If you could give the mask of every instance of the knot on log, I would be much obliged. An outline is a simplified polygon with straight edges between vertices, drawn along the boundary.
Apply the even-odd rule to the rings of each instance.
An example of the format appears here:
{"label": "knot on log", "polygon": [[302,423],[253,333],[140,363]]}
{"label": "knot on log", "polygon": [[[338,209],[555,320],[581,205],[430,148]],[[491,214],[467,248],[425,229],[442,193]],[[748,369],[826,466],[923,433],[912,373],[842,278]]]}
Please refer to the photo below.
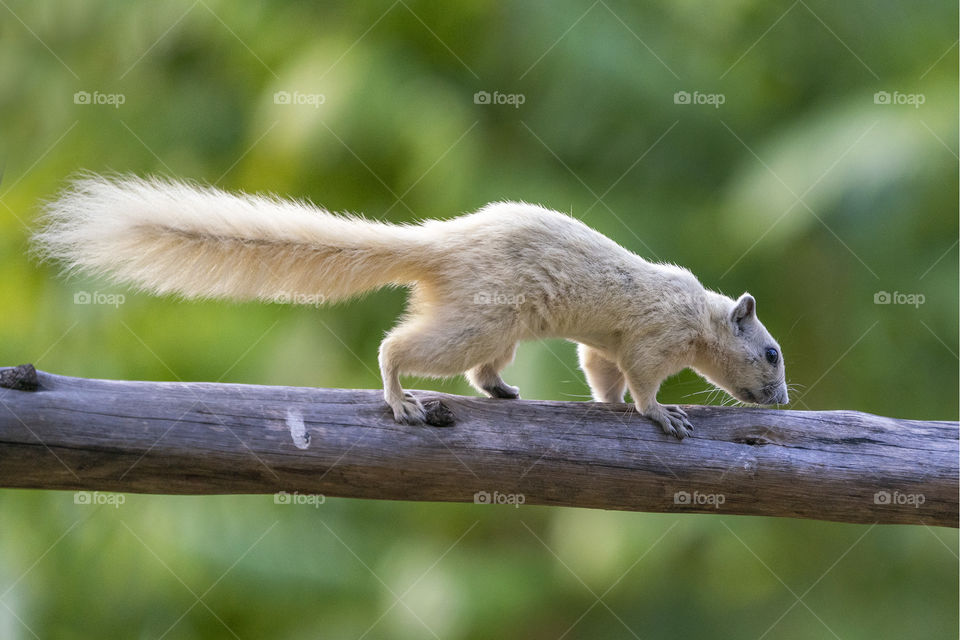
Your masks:
{"label": "knot on log", "polygon": [[39,383],[37,373],[33,365],[28,363],[14,367],[0,370],[0,387],[5,388],[22,391],[35,391],[39,389]]}

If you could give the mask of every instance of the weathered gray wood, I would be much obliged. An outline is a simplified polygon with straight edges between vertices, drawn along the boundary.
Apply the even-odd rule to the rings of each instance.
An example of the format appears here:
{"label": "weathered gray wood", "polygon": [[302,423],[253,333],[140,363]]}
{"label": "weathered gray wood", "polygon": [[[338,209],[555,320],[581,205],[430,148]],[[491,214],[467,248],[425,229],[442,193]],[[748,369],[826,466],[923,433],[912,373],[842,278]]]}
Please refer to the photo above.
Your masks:
{"label": "weathered gray wood", "polygon": [[[134,382],[79,379],[36,372],[37,391],[0,388],[0,487],[190,494],[261,493],[280,492],[366,498],[472,502],[480,491],[502,501],[512,494],[524,503],[657,512],[696,512],[809,518],[860,523],[907,523],[958,527],[958,423],[902,420],[849,411],[814,412],[688,406],[697,433],[680,443],[625,406],[588,403],[496,400],[417,392],[425,400],[440,400],[454,415],[452,428],[395,425],[378,391],[277,387],[223,384]],[[5,372],[6,385],[30,388],[29,371]]]}

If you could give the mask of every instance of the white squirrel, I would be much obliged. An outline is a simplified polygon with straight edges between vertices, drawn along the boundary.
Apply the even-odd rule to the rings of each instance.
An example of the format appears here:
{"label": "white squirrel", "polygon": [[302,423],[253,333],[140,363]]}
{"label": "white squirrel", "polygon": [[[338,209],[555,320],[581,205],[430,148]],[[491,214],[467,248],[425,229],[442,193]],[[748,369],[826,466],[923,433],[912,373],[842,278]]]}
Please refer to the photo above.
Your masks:
{"label": "white squirrel", "polygon": [[464,373],[474,387],[493,398],[519,398],[518,389],[505,383],[499,373],[513,360],[518,340],[559,337],[577,342],[579,359],[596,402],[621,403],[628,388],[638,411],[681,440],[693,429],[682,408],[658,404],[656,397],[661,382],[687,366],[743,403],[788,404],[784,364],[779,346],[757,318],[754,298],[746,292],[736,301],[704,288],[690,272],[676,265],[650,263],[568,215],[518,201],[491,203],[476,212],[447,220],[397,225],[330,213],[308,203],[258,195],[235,194],[173,180],[87,176],[79,179],[46,208],[46,226],[34,236],[35,250],[43,257],[62,261],[67,269],[103,275],[157,294],[178,294],[184,297],[274,301],[283,296],[312,295],[329,303],[387,285],[409,285],[412,291],[406,315],[381,343],[379,357],[385,399],[398,423],[424,423],[425,406],[400,386],[401,373],[447,378]]}

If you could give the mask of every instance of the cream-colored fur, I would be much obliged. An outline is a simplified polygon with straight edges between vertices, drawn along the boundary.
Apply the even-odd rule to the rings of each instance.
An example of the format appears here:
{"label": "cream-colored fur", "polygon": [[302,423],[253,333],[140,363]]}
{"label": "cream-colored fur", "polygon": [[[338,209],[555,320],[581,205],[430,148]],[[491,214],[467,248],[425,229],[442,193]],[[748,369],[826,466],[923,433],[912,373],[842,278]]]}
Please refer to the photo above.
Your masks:
{"label": "cream-colored fur", "polygon": [[[415,225],[392,225],[327,212],[307,203],[262,196],[240,195],[174,181],[91,177],[81,179],[47,208],[47,226],[34,237],[39,254],[65,262],[67,269],[102,274],[149,291],[198,298],[334,301],[389,284],[409,285],[412,290],[408,313],[380,344],[380,362],[385,398],[398,422],[424,421],[424,406],[400,387],[400,374],[446,377],[465,373],[472,385],[492,397],[517,398],[519,390],[504,383],[499,372],[511,362],[519,340],[559,336],[578,342],[580,361],[597,401],[620,403],[627,388],[638,410],[678,438],[687,435],[690,424],[681,408],[660,405],[655,398],[662,380],[688,366],[741,400],[759,403],[787,403],[783,361],[778,346],[756,317],[753,298],[746,294],[736,301],[705,289],[689,271],[673,265],[649,263],[571,217],[538,206],[514,202],[493,203],[476,212],[446,221],[432,220]],[[779,356],[772,364],[764,355],[773,348]]]}

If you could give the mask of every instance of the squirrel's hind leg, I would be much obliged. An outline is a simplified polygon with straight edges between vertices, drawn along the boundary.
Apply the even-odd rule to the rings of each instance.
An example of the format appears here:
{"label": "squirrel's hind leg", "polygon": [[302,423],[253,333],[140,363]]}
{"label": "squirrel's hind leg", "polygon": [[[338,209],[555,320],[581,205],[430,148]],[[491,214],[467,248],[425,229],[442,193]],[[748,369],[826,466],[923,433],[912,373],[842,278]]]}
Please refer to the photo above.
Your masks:
{"label": "squirrel's hind leg", "polygon": [[425,422],[426,412],[419,400],[404,391],[400,383],[400,375],[409,374],[439,377],[451,377],[485,367],[476,363],[490,362],[490,370],[484,369],[482,382],[491,385],[491,395],[496,392],[516,397],[517,389],[505,384],[496,372],[511,361],[515,346],[515,341],[505,350],[502,332],[481,326],[465,325],[462,318],[444,318],[416,316],[391,330],[381,344],[379,359],[384,388],[384,398],[393,411],[395,419],[400,423],[417,424]]}
{"label": "squirrel's hind leg", "polygon": [[517,345],[513,343],[503,355],[489,362],[473,368],[466,373],[466,377],[473,387],[493,398],[508,399],[519,399],[519,388],[508,384],[502,379],[500,372],[513,361]]}

